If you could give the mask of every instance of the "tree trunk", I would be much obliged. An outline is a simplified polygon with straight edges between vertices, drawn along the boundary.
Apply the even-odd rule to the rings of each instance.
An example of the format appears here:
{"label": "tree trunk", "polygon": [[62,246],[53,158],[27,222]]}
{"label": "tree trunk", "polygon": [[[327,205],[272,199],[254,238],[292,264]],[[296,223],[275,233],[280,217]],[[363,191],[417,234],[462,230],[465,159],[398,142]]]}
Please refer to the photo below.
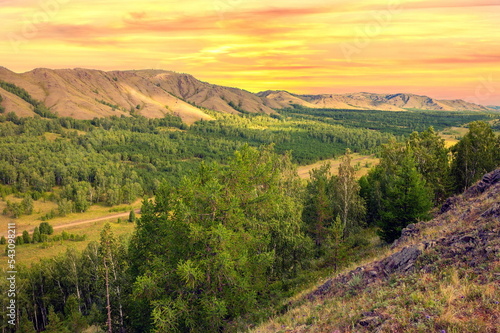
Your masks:
{"label": "tree trunk", "polygon": [[109,276],[108,267],[106,261],[107,260],[104,260],[105,272],[106,296],[107,307],[106,305],[107,312],[107,317],[108,333],[112,333],[112,328],[111,309],[110,299],[109,286]]}

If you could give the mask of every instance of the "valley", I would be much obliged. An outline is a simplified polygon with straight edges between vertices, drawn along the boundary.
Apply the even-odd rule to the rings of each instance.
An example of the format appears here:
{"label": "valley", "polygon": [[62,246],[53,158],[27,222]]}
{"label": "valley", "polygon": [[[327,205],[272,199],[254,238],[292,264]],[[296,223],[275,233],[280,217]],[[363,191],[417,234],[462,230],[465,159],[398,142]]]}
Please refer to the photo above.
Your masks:
{"label": "valley", "polygon": [[[388,247],[408,224],[428,220],[449,196],[470,187],[483,174],[500,164],[498,127],[500,114],[489,109],[456,101],[452,103],[413,95],[360,94],[337,96],[294,95],[281,91],[256,94],[202,82],[189,75],[163,71],[36,70],[19,75],[2,68],[0,75],[1,114],[0,119],[0,226],[16,223],[15,255],[7,243],[6,229],[1,231],[5,260],[14,256],[35,300],[22,300],[28,314],[21,319],[39,332],[64,317],[62,326],[77,332],[101,331],[105,326],[132,332],[154,331],[237,332],[254,328],[258,331],[304,332],[330,326],[321,322],[322,311],[311,310],[301,296],[313,292],[317,280],[328,281],[347,269],[395,253]],[[112,303],[111,324],[93,313],[104,313],[107,301]],[[363,280],[357,277],[346,281],[356,294]],[[290,319],[288,312],[304,311],[303,320]],[[391,315],[377,314],[376,323],[385,322]],[[79,304],[82,310],[67,310],[68,304]],[[438,327],[452,327],[442,317]],[[125,300],[131,300],[130,306],[117,311]],[[359,312],[346,314],[347,318],[359,318]],[[337,327],[359,324],[352,320]],[[111,280],[109,274],[109,263],[114,271]],[[112,289],[103,289],[105,279]]]}

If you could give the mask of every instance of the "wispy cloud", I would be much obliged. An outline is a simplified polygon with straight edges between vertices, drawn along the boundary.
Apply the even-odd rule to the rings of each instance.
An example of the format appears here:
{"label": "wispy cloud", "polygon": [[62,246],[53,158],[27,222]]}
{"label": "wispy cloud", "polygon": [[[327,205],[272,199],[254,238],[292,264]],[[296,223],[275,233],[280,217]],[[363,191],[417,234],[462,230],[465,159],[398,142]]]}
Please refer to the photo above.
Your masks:
{"label": "wispy cloud", "polygon": [[[21,52],[12,57],[11,32],[21,37],[34,14],[44,13],[38,0],[0,0],[0,20],[4,34],[0,34],[0,64],[17,71],[41,67],[90,67],[104,69],[161,67],[182,72],[188,72],[206,81],[245,88],[250,90],[283,89],[300,92],[405,91],[457,99],[475,87],[479,77],[500,71],[500,2],[496,0],[405,0],[397,1],[361,0],[356,2],[345,0],[312,0],[305,2],[297,0],[253,1],[232,1],[230,6],[225,6],[222,20],[210,1],[202,0],[179,1],[169,0],[145,0],[139,3],[114,0],[71,0],[58,9],[58,14],[37,26],[37,33],[24,44]],[[363,37],[363,30],[383,18],[391,3],[399,3],[401,9],[390,17],[390,23],[370,38]],[[345,43],[365,45],[351,62],[346,62],[339,46]]]}

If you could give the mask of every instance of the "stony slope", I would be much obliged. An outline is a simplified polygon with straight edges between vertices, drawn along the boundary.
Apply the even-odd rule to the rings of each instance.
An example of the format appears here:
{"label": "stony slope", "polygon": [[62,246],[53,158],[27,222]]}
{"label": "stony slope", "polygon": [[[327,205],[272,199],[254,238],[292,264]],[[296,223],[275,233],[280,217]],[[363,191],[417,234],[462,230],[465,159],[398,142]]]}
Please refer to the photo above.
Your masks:
{"label": "stony slope", "polygon": [[408,226],[403,232],[401,238],[394,243],[390,251],[377,260],[331,278],[296,300],[288,304],[289,311],[254,330],[254,332],[355,332],[498,332],[500,327],[500,240],[500,168],[486,176],[462,195],[449,198],[432,221]]}

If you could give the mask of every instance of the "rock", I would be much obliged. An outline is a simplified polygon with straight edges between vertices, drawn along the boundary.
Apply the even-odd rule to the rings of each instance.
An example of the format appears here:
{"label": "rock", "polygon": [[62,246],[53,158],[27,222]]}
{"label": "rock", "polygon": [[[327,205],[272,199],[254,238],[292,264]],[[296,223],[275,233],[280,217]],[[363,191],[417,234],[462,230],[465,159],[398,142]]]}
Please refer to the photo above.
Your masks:
{"label": "rock", "polygon": [[488,209],[480,215],[482,216],[480,217],[491,217],[500,218],[500,203],[496,203],[494,206]]}
{"label": "rock", "polygon": [[372,329],[377,327],[381,325],[384,320],[384,316],[378,313],[374,312],[366,312],[362,314],[364,318],[361,319],[357,322],[357,326],[360,326],[364,328],[368,328]]}
{"label": "rock", "polygon": [[396,253],[381,261],[380,265],[384,267],[384,271],[388,273],[399,272],[408,272],[413,266],[416,260],[420,255],[425,247],[424,243],[411,246],[403,248],[402,250]]}
{"label": "rock", "polygon": [[455,206],[458,201],[459,203],[460,199],[457,197],[456,196],[448,198],[442,206],[440,210],[440,213],[443,214],[447,212]]}
{"label": "rock", "polygon": [[466,243],[475,241],[475,238],[473,236],[467,235],[465,236],[463,236],[460,240],[461,242],[465,242]]}
{"label": "rock", "polygon": [[484,192],[497,183],[500,182],[500,168],[494,171],[487,174],[483,176],[482,180],[476,184],[465,191],[464,196],[464,197],[469,198],[474,197]]}

